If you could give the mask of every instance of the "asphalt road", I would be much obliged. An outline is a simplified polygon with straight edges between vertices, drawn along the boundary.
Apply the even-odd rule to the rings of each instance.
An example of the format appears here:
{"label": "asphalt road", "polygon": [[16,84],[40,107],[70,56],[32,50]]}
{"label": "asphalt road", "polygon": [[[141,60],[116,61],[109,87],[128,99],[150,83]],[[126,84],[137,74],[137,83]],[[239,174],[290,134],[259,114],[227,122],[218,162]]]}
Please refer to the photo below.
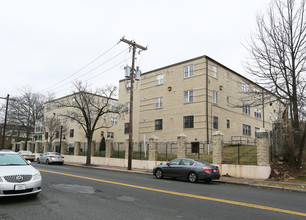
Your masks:
{"label": "asphalt road", "polygon": [[260,189],[252,187],[218,183],[207,184],[203,182],[193,184],[183,180],[176,180],[168,179],[158,180],[151,175],[140,174],[67,166],[38,164],[32,163],[36,168],[40,169],[43,179],[43,191],[36,197],[0,198],[0,220],[45,219],[61,219],[70,220],[86,219],[90,220],[95,219],[249,219],[306,219],[306,198],[305,193],[277,191],[279,190]]}

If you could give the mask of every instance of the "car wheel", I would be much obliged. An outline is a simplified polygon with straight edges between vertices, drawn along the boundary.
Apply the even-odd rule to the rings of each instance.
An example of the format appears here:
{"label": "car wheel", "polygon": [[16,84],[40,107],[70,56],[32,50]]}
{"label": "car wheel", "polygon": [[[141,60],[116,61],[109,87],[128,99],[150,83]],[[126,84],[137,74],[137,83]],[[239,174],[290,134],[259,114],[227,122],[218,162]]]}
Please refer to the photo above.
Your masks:
{"label": "car wheel", "polygon": [[208,179],[203,180],[207,183],[209,183],[213,180],[210,178]]}
{"label": "car wheel", "polygon": [[155,176],[156,176],[157,179],[162,179],[163,177],[163,173],[161,169],[157,169],[156,172]]}
{"label": "car wheel", "polygon": [[46,160],[46,164],[48,164],[49,166],[50,163],[48,159]]}
{"label": "car wheel", "polygon": [[196,173],[195,172],[191,172],[188,177],[189,181],[193,183],[197,182],[198,181],[198,177]]}
{"label": "car wheel", "polygon": [[37,161],[38,165],[40,162],[40,160],[38,158]]}

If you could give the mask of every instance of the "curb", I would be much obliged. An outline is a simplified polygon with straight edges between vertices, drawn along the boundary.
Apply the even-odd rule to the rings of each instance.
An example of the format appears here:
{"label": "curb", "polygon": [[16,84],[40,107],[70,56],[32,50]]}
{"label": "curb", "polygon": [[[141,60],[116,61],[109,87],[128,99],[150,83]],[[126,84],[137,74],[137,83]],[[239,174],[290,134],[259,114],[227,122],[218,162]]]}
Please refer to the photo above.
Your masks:
{"label": "curb", "polygon": [[[251,187],[271,189],[283,191],[297,192],[302,193],[306,193],[306,190],[296,189],[287,188],[283,187],[270,186],[255,184],[239,182],[226,181],[222,180],[217,180],[213,182],[216,182],[224,184],[229,184],[238,185],[249,186]],[[139,170],[129,170],[121,168],[110,167],[102,166],[87,166],[85,165],[64,163],[65,165],[70,166],[80,167],[92,169],[97,169],[115,171],[119,172],[134,173],[139,174],[152,175],[152,173],[151,171]]]}
{"label": "curb", "polygon": [[306,193],[306,190],[296,189],[282,187],[270,186],[255,184],[245,183],[239,182],[223,181],[214,181],[217,182],[225,184],[241,185],[248,186],[258,188],[266,189],[270,189],[284,191],[297,192],[302,193]]}

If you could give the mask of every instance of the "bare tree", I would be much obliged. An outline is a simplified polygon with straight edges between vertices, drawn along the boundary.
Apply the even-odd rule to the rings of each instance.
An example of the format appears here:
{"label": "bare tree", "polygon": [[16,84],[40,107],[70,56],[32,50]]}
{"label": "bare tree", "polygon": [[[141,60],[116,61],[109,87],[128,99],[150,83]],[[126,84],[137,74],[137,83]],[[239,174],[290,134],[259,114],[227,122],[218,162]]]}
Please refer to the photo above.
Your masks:
{"label": "bare tree", "polygon": [[292,136],[293,142],[293,147],[287,153],[289,161],[293,164],[297,161],[297,165],[301,166],[305,138],[306,126],[303,134],[300,126],[303,113],[305,113],[305,86],[306,38],[305,5],[305,0],[298,1],[292,0],[274,0],[271,4],[266,14],[261,14],[257,16],[257,32],[252,35],[247,47],[250,57],[247,63],[246,68],[249,73],[257,78],[259,84],[268,89],[273,93],[280,97],[281,101],[288,106],[289,117],[287,117],[290,122],[291,130],[287,135]]}
{"label": "bare tree", "polygon": [[68,131],[65,121],[63,124],[57,118],[55,114],[54,113],[52,117],[45,117],[45,119],[43,125],[45,136],[46,142],[47,140],[50,149],[52,146],[53,141],[57,138],[57,133],[62,132],[62,134],[66,135]]}
{"label": "bare tree", "polygon": [[8,123],[17,127],[19,127],[24,130],[26,134],[26,138],[29,139],[31,135],[34,131],[35,123],[43,118],[43,109],[45,98],[42,94],[32,92],[31,88],[24,88],[20,90],[20,95],[12,97],[12,101],[9,102]]}
{"label": "bare tree", "polygon": [[81,82],[76,82],[74,85],[76,90],[71,97],[73,99],[64,101],[66,102],[61,102],[62,106],[70,109],[63,114],[60,115],[75,121],[81,126],[86,135],[87,141],[87,151],[86,164],[89,165],[91,164],[91,147],[93,136],[95,131],[102,128],[108,128],[112,126],[108,119],[112,117],[119,117],[121,113],[123,113],[125,109],[122,105],[118,105],[115,99],[116,93],[117,88],[113,86],[108,86],[104,89],[98,89],[94,92],[91,91],[88,85]]}

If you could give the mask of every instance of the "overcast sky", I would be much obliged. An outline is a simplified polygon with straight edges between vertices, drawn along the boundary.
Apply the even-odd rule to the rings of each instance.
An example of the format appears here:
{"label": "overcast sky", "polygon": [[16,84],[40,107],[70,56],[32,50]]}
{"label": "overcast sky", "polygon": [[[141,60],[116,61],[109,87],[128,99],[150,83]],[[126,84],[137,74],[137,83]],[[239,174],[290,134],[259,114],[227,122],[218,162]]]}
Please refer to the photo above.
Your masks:
{"label": "overcast sky", "polygon": [[102,87],[107,84],[118,85],[119,80],[124,78],[123,66],[132,64],[127,44],[118,42],[123,37],[144,46],[149,46],[147,50],[138,55],[136,63],[145,72],[178,62],[200,56],[207,55],[242,75],[246,76],[242,63],[245,61],[246,51],[242,44],[246,42],[256,24],[256,14],[260,11],[265,11],[270,1],[266,0],[179,0],[156,0],[152,1],[138,0],[37,0],[0,0],[0,70],[1,74],[0,97],[18,95],[18,89],[25,87],[31,87],[34,92],[46,93],[52,91],[59,97],[70,93],[72,84],[76,79],[88,82],[93,88]]}

